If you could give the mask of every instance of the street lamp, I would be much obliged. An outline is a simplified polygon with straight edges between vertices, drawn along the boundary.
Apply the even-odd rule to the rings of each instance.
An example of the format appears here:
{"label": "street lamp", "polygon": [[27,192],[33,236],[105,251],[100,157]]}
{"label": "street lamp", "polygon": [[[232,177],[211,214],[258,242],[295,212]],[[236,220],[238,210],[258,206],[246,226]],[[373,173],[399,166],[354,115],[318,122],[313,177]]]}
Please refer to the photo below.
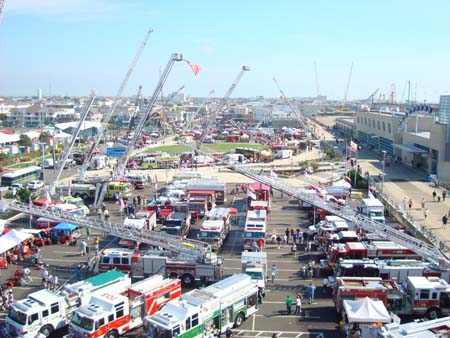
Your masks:
{"label": "street lamp", "polygon": [[41,165],[42,171],[42,176],[44,184],[45,184],[45,172],[44,168],[45,156],[45,147],[46,143],[39,143],[40,147],[41,145],[42,153],[42,161]]}
{"label": "street lamp", "polygon": [[386,151],[387,150],[382,150],[383,157],[382,164],[382,180],[381,191],[381,195],[383,195],[384,185],[384,181],[385,167]]}

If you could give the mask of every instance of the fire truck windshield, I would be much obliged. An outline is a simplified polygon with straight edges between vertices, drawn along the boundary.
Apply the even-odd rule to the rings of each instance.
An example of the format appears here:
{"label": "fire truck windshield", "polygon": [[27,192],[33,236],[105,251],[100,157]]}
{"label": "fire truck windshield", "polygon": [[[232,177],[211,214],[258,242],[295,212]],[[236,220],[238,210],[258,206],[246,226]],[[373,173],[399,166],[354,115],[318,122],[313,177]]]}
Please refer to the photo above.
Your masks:
{"label": "fire truck windshield", "polygon": [[13,307],[12,306],[10,314],[8,315],[10,319],[11,319],[15,322],[20,323],[18,324],[25,325],[26,323],[27,315],[24,313],[20,311],[18,311]]}
{"label": "fire truck windshield", "polygon": [[220,232],[206,231],[200,231],[199,237],[202,238],[204,238],[215,239],[220,237]]}
{"label": "fire truck windshield", "polygon": [[72,317],[72,321],[71,319],[72,324],[76,325],[86,330],[91,331],[92,331],[94,327],[94,323],[93,319],[87,317],[81,316],[76,312],[75,312]]}
{"label": "fire truck windshield", "polygon": [[265,237],[265,233],[263,232],[246,232],[244,233],[245,239],[264,239]]}

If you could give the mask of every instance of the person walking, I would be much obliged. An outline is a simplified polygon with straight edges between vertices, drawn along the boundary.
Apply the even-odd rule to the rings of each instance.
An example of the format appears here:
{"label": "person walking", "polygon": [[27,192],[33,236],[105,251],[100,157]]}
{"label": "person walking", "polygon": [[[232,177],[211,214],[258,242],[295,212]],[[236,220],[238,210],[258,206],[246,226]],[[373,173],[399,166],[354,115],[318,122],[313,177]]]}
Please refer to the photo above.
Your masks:
{"label": "person walking", "polygon": [[443,201],[445,201],[447,193],[448,192],[444,189],[442,192],[442,197]]}
{"label": "person walking", "polygon": [[276,277],[277,269],[276,265],[274,264],[273,263],[271,270],[271,275],[272,285],[274,282]]}
{"label": "person walking", "polygon": [[301,299],[299,295],[297,295],[296,302],[295,313],[296,315],[300,315],[301,313],[301,308],[302,304]]}
{"label": "person walking", "polygon": [[424,209],[425,209],[425,199],[426,198],[422,197],[421,202],[421,208]]}
{"label": "person walking", "polygon": [[413,202],[411,197],[408,202],[409,209],[411,210],[412,206],[413,206]]}
{"label": "person walking", "polygon": [[288,295],[287,296],[285,302],[286,305],[287,315],[290,315],[291,313],[292,298]]}
{"label": "person walking", "polygon": [[404,197],[402,201],[403,209],[404,210],[406,210],[407,206],[407,202],[408,204],[406,197]]}
{"label": "person walking", "polygon": [[316,288],[311,282],[308,288],[308,292],[309,304],[312,304],[314,301],[315,292]]}
{"label": "person walking", "polygon": [[289,228],[286,228],[285,232],[286,238],[285,236],[286,240],[285,244],[288,244],[289,242],[289,238],[290,232]]}
{"label": "person walking", "polygon": [[83,256],[87,254],[87,244],[85,240],[84,239],[80,242],[80,246],[81,254],[79,255]]}
{"label": "person walking", "polygon": [[45,287],[47,287],[48,277],[49,276],[48,271],[44,268],[43,268],[41,273],[42,285]]}
{"label": "person walking", "polygon": [[291,231],[291,235],[293,243],[296,244],[297,242],[297,233],[292,227]]}
{"label": "person walking", "polygon": [[281,240],[281,238],[278,234],[276,240],[277,241],[278,249],[280,249],[281,245],[282,238]]}
{"label": "person walking", "polygon": [[433,200],[434,201],[436,201],[436,198],[437,194],[435,190],[434,190],[432,194]]}
{"label": "person walking", "polygon": [[424,215],[425,221],[427,218],[428,214],[428,210],[426,207],[424,211]]}
{"label": "person walking", "polygon": [[445,230],[448,220],[448,218],[446,214],[444,214],[442,218],[442,228],[444,228]]}
{"label": "person walking", "polygon": [[86,239],[89,240],[90,238],[90,228],[86,227]]}
{"label": "person walking", "polygon": [[294,241],[291,248],[291,252],[294,257],[296,257],[297,247],[297,245]]}

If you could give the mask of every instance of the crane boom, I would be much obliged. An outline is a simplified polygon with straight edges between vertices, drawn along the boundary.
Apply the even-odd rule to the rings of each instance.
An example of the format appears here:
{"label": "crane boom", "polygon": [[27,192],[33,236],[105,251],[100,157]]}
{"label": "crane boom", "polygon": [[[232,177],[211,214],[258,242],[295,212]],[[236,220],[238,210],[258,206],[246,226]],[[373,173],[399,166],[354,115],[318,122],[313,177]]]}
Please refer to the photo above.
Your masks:
{"label": "crane boom", "polygon": [[284,92],[281,88],[279,84],[276,79],[277,78],[273,78],[273,80],[278,88],[281,94],[284,99],[288,104],[291,109],[296,116],[299,123],[303,129],[308,130],[307,124],[301,116],[301,114],[298,110],[290,101],[286,96]]}
{"label": "crane boom", "polygon": [[82,125],[86,119],[89,112],[96,97],[95,91],[92,91],[91,95],[88,100],[85,109],[81,115],[80,119],[77,126],[74,130],[71,136],[69,143],[65,148],[58,159],[56,172],[52,179],[52,180],[48,188],[48,191],[53,194],[55,187],[58,182],[64,168],[64,166],[68,158],[81,129]]}
{"label": "crane boom", "polygon": [[197,110],[193,116],[191,113],[190,119],[186,125],[184,129],[185,130],[189,130],[192,126],[193,121],[195,117],[199,114],[201,110],[205,105],[207,101],[211,98],[212,94],[214,94],[214,90],[211,90],[207,98],[202,102]]}
{"label": "crane boom", "polygon": [[116,95],[112,106],[110,110],[107,115],[103,118],[101,126],[89,152],[87,156],[80,169],[79,176],[80,178],[84,178],[87,169],[96,149],[97,149],[102,138],[105,130],[112,117],[125,88],[132,73],[146,46],[149,38],[152,33],[153,33],[153,29],[149,29],[145,36],[143,41],[140,46],[126,74]]}
{"label": "crane boom", "polygon": [[6,5],[6,0],[0,0],[0,23],[1,23],[4,11],[4,9]]}
{"label": "crane boom", "polygon": [[241,70],[239,74],[228,90],[224,97],[220,102],[218,106],[214,112],[212,117],[209,120],[205,129],[200,138],[198,142],[197,147],[199,149],[210,129],[215,121],[215,120],[217,116],[221,111],[224,107],[232,93],[241,79],[243,75],[246,71],[250,71],[250,67],[246,66],[242,66]]}
{"label": "crane boom", "polygon": [[353,61],[350,68],[350,71],[348,77],[346,89],[343,100],[343,105],[345,105],[347,101],[348,94],[350,86],[351,79],[353,66]]}
{"label": "crane boom", "polygon": [[170,58],[161,76],[150,101],[146,111],[142,114],[138,124],[135,130],[133,137],[128,144],[124,157],[121,162],[118,168],[119,172],[118,173],[120,177],[123,174],[126,164],[133,151],[138,138],[140,136],[147,121],[151,117],[151,112],[158,97],[175,62],[184,60],[182,54],[173,53]]}

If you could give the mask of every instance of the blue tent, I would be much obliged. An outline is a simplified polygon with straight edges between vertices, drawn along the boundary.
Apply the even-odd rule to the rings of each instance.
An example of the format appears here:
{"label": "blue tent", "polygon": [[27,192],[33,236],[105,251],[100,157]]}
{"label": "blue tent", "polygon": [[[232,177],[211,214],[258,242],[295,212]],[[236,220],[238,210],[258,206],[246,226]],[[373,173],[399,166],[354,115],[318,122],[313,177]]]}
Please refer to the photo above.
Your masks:
{"label": "blue tent", "polygon": [[[79,226],[68,223],[60,223],[51,229],[52,233],[51,234],[52,238],[59,240],[61,234],[64,234],[64,236],[69,236],[67,235],[71,234],[79,228],[77,227]],[[76,237],[78,236],[73,236]]]}

